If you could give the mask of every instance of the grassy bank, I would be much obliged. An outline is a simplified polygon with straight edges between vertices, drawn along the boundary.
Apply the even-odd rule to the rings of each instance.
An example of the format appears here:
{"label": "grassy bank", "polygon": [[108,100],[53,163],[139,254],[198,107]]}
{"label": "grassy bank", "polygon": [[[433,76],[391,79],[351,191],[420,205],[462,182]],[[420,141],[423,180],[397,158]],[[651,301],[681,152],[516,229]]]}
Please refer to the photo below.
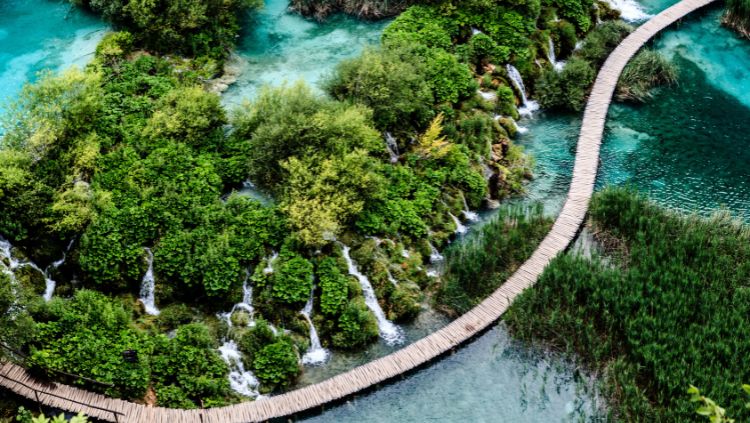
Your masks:
{"label": "grassy bank", "polygon": [[750,234],[747,228],[722,215],[709,219],[683,216],[661,209],[637,194],[623,189],[608,189],[594,196],[590,211],[595,233],[610,250],[612,259],[607,263],[566,255],[557,258],[547,269],[534,288],[525,292],[507,313],[506,319],[516,336],[527,339],[541,339],[562,350],[577,354],[590,368],[604,375],[605,389],[610,397],[614,416],[622,421],[699,421],[686,390],[690,383],[699,387],[704,394],[727,408],[729,414],[744,422],[750,415],[744,404],[741,383],[750,379],[750,372],[743,360],[750,352],[750,259]]}

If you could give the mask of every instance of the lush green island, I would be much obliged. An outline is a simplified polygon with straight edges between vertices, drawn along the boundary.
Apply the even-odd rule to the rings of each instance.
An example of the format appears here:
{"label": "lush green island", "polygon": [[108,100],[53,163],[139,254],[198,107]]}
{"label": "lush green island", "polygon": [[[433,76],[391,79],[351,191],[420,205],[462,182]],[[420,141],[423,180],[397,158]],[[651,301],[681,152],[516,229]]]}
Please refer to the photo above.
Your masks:
{"label": "lush green island", "polygon": [[[266,89],[235,110],[225,111],[219,96],[206,90],[220,74],[248,12],[261,5],[253,1],[152,1],[90,0],[72,2],[101,15],[117,29],[104,37],[87,69],[45,74],[26,87],[3,121],[0,142],[0,232],[4,251],[0,277],[0,339],[7,354],[41,374],[121,398],[168,407],[215,407],[292,387],[304,364],[324,363],[329,349],[355,350],[377,341],[403,342],[398,323],[414,319],[425,302],[452,316],[466,311],[489,294],[528,257],[552,225],[541,209],[501,208],[467,243],[460,239],[478,209],[498,208],[500,201],[523,194],[534,164],[513,141],[519,128],[514,122],[540,105],[549,110],[581,111],[597,70],[611,50],[632,30],[605,1],[494,0],[399,2],[345,1],[294,1],[295,10],[323,17],[337,10],[374,18],[399,14],[383,33],[382,44],[340,64],[324,84],[324,95],[301,83]],[[627,68],[616,94],[621,101],[647,101],[653,86],[677,80],[673,66],[659,54],[646,49]],[[642,398],[636,379],[624,379],[623,415],[635,416],[652,409],[669,417],[678,412],[662,396]],[[524,315],[548,305],[529,294],[509,317],[521,336],[537,335],[549,321]],[[657,395],[675,395],[687,383],[700,384],[713,398],[727,404],[734,400],[700,380],[670,375],[668,388],[658,384]],[[535,295],[543,296],[555,268],[568,264],[564,257],[547,273]],[[570,336],[571,350],[600,354],[578,338]],[[634,378],[642,357],[620,360]],[[614,333],[607,358],[622,353]],[[592,213],[605,216],[606,193]],[[544,301],[561,301],[559,286]],[[438,275],[433,266],[444,260],[444,271]],[[245,195],[248,186],[263,197]]]}

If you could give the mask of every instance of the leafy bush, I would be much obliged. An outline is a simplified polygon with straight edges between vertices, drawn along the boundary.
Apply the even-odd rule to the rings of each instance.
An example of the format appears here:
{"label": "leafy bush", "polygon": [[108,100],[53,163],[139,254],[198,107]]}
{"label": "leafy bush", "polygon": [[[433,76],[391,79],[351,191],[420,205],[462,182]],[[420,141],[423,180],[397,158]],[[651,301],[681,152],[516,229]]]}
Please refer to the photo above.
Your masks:
{"label": "leafy bush", "polygon": [[285,338],[280,338],[275,342],[267,345],[257,352],[253,361],[253,367],[256,375],[263,384],[280,385],[286,386],[291,383],[299,374],[300,370],[296,349],[291,341]]}
{"label": "leafy bush", "polygon": [[551,69],[546,70],[537,83],[536,89],[537,97],[542,107],[550,109],[560,109],[576,111],[581,111],[585,105],[587,92],[596,77],[596,72],[587,61],[574,56],[565,65],[561,72]]}
{"label": "leafy bush", "polygon": [[374,316],[361,298],[357,298],[350,301],[339,318],[337,324],[337,332],[332,336],[333,345],[339,348],[343,348],[348,349],[360,347],[367,344],[379,336],[379,332],[377,322]]}
{"label": "leafy bush", "polygon": [[346,303],[348,299],[348,280],[347,275],[343,274],[335,258],[331,257],[327,257],[319,263],[317,270],[317,274],[321,291],[320,298],[320,310],[325,314],[334,316],[339,314]]}
{"label": "leafy bush", "polygon": [[313,278],[313,265],[309,261],[298,255],[291,255],[293,256],[280,258],[279,262],[272,276],[272,289],[274,298],[283,303],[289,304],[306,303],[312,288]]}

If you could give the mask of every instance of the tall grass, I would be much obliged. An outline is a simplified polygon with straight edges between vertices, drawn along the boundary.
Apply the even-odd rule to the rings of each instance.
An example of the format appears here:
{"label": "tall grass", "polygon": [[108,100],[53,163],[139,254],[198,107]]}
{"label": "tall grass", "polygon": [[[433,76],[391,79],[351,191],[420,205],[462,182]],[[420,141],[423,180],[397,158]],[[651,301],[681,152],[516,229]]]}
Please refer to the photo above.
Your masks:
{"label": "tall grass", "polygon": [[542,205],[527,208],[511,206],[500,209],[490,222],[481,227],[478,232],[465,240],[454,244],[445,251],[445,269],[436,300],[439,305],[455,313],[462,313],[467,311],[490,294],[506,280],[534,251],[551,227],[552,220],[544,216]]}
{"label": "tall grass", "polygon": [[645,49],[637,54],[624,69],[618,82],[616,96],[617,100],[622,101],[647,102],[652,96],[652,88],[661,85],[670,85],[677,82],[678,74],[677,69],[674,64],[667,59],[664,55],[650,49]]}
{"label": "tall grass", "polygon": [[750,38],[750,0],[726,0],[726,10],[722,18],[722,23],[731,28],[737,31],[746,38]]}
{"label": "tall grass", "polygon": [[744,406],[740,383],[750,381],[750,368],[745,361],[750,355],[750,235],[748,228],[722,214],[709,219],[681,215],[661,209],[633,192],[621,189],[608,189],[594,196],[590,209],[595,231],[619,240],[621,256],[615,259],[616,266],[605,266],[599,261],[566,255],[558,258],[547,268],[534,289],[527,290],[514,304],[506,315],[509,325],[518,336],[529,339],[543,339],[564,350],[575,353],[592,368],[602,372],[617,420],[680,422],[699,421],[685,391],[689,384],[698,385],[705,394],[726,407],[738,421],[749,421],[750,413]]}

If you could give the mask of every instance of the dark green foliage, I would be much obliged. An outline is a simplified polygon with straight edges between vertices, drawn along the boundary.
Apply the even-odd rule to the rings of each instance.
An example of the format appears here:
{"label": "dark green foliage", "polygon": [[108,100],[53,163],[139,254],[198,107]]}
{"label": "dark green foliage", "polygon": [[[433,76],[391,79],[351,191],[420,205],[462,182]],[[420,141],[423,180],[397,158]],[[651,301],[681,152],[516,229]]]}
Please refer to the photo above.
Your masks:
{"label": "dark green foliage", "polygon": [[367,307],[361,297],[350,301],[339,318],[337,324],[337,332],[332,336],[333,345],[339,348],[349,349],[360,347],[367,344],[378,337],[379,332],[376,319]]}
{"label": "dark green foliage", "polygon": [[192,56],[210,56],[221,60],[233,46],[239,29],[238,20],[240,14],[253,7],[263,4],[254,0],[163,0],[159,1],[141,0],[71,0],[71,2],[84,6],[100,14],[107,20],[130,31],[139,44],[147,49],[165,53],[179,53]]}
{"label": "dark green foliage", "polygon": [[547,268],[534,289],[525,291],[506,316],[514,331],[524,338],[539,337],[578,355],[589,365],[610,375],[608,391],[617,398],[614,411],[624,421],[699,421],[684,389],[689,384],[702,387],[706,395],[727,407],[729,414],[744,422],[749,416],[740,387],[750,376],[745,360],[750,352],[750,321],[746,318],[750,312],[750,234],[747,227],[722,215],[710,219],[679,215],[662,209],[626,189],[607,189],[595,196],[591,204],[590,214],[606,245],[613,247],[613,263],[608,265],[568,255],[558,258]]}
{"label": "dark green foliage", "polygon": [[341,270],[336,260],[332,257],[327,257],[320,262],[316,271],[319,286],[321,291],[320,298],[320,308],[323,313],[329,315],[338,315],[342,310],[348,298],[348,278]]}
{"label": "dark green foliage", "polygon": [[542,107],[550,109],[565,109],[578,112],[582,110],[585,105],[587,92],[596,77],[596,72],[588,62],[578,57],[572,57],[560,72],[553,69],[546,70],[537,83],[536,89],[537,97]]}
{"label": "dark green foliage", "polygon": [[274,385],[281,385],[286,386],[296,378],[300,371],[296,349],[290,340],[282,337],[277,339],[274,343],[269,344],[260,349],[255,355],[253,362],[253,368],[257,377],[262,383]]}
{"label": "dark green foliage", "polygon": [[594,28],[585,38],[582,46],[576,54],[583,59],[591,63],[594,67],[598,68],[604,61],[609,54],[633,29],[633,27],[619,20],[617,21],[608,21],[601,24]]}
{"label": "dark green foliage", "polygon": [[652,89],[657,86],[662,85],[670,85],[677,82],[678,75],[677,68],[663,55],[650,49],[646,49],[639,52],[628,64],[623,71],[618,82],[616,93],[616,98],[620,101],[625,101],[644,102],[652,97]]}
{"label": "dark green foliage", "polygon": [[575,24],[577,30],[583,33],[588,32],[592,25],[591,18],[591,12],[593,5],[593,0],[544,0],[542,5],[555,7],[559,17]]}
{"label": "dark green foliage", "polygon": [[262,319],[257,319],[254,326],[243,333],[239,341],[238,345],[248,363],[252,363],[254,361],[255,355],[258,352],[265,346],[273,343],[275,336],[272,330],[266,321]]}
{"label": "dark green foliage", "polygon": [[485,298],[506,280],[533,252],[551,227],[551,220],[543,215],[541,205],[531,209],[505,208],[499,210],[497,216],[480,228],[479,232],[464,242],[451,246],[445,251],[446,263],[445,272],[442,276],[441,286],[436,299],[437,303],[457,313],[464,313]]}
{"label": "dark green foliage", "polygon": [[184,406],[185,402],[181,397],[186,398],[199,404],[203,401],[209,401],[216,405],[220,405],[229,393],[228,368],[216,349],[218,345],[204,324],[192,323],[178,328],[173,339],[160,336],[155,339],[153,355],[150,360],[151,368],[151,377],[156,386],[158,400],[160,405],[165,406]]}

